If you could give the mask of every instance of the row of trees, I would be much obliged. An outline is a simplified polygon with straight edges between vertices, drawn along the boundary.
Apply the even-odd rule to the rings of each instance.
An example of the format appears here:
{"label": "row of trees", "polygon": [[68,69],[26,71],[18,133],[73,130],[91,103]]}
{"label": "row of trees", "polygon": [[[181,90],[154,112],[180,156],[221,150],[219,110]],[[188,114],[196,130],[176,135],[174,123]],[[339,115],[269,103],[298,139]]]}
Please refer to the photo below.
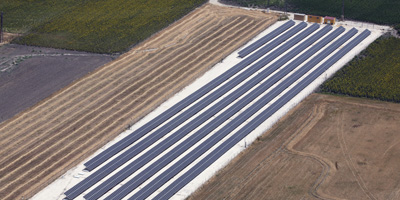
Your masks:
{"label": "row of trees", "polygon": [[[396,0],[344,0],[345,14],[345,19],[349,19],[361,21],[371,22],[379,24],[394,25],[400,24],[400,1]],[[272,6],[276,9],[284,10],[285,2],[286,1],[288,5],[287,8],[289,12],[295,12],[326,16],[332,16],[340,18],[342,11],[342,0],[323,0],[325,1],[318,0],[221,0],[225,2],[242,6],[257,6],[263,8],[270,6]]]}
{"label": "row of trees", "polygon": [[387,101],[400,102],[400,39],[392,37],[381,37],[348,64],[340,70],[329,80],[324,83],[321,87],[321,92],[348,95],[358,97],[364,97],[383,100]]}

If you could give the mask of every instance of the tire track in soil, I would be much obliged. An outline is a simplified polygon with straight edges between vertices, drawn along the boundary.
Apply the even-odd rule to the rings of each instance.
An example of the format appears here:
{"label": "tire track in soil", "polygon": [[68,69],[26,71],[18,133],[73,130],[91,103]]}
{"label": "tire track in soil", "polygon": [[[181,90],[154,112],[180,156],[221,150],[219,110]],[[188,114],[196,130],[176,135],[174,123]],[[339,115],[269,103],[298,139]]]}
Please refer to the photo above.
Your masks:
{"label": "tire track in soil", "polygon": [[354,165],[355,162],[352,160],[351,156],[349,153],[344,135],[343,112],[341,112],[339,117],[337,117],[337,122],[335,122],[339,125],[337,126],[338,130],[336,132],[342,154],[346,162],[347,167],[348,167],[355,179],[362,192],[370,199],[374,199],[375,200],[377,199],[368,189],[364,181],[357,170],[357,169]]}
{"label": "tire track in soil", "polygon": [[[73,127],[81,127],[84,125],[77,125],[77,123],[82,122],[86,122],[86,124],[90,124],[91,121],[96,121],[96,119],[102,118],[98,116],[97,110],[101,110],[100,114],[109,111],[113,108],[118,107],[115,105],[119,103],[125,99],[129,99],[129,101],[135,101],[134,97],[133,100],[131,96],[139,98],[136,93],[143,93],[144,91],[133,92],[141,89],[140,85],[145,87],[146,81],[148,85],[154,85],[150,80],[155,80],[159,78],[154,75],[150,74],[148,77],[149,80],[144,80],[143,82],[138,82],[135,84],[122,91],[117,95],[113,94],[113,98],[108,101],[102,105],[98,105],[98,108],[92,110],[88,113],[84,112],[85,115],[81,118],[77,118],[76,116],[72,117],[71,121],[66,120],[64,124],[68,125],[67,129],[68,128]],[[62,130],[67,128],[61,127],[56,129],[53,131],[51,130],[47,132],[54,132],[51,137],[45,139],[49,140],[49,144],[53,144],[52,138],[54,138],[58,135],[63,135]],[[219,31],[214,34],[215,35],[228,31],[224,28],[230,28],[227,30],[233,30],[236,26],[240,26],[247,21],[243,21],[233,26],[229,26],[232,24],[228,24]],[[32,141],[29,147],[18,145],[21,149],[30,149],[35,147],[39,148],[38,144],[42,138],[38,137],[36,142]],[[185,63],[187,61],[194,60],[191,58],[196,56],[181,55],[183,56],[177,57],[176,56],[176,60],[180,60],[182,59],[181,63]],[[15,155],[10,159],[4,158],[4,163],[11,164],[9,160],[14,160],[19,157],[24,157],[21,155]],[[207,49],[210,44],[216,40],[209,40],[203,47]],[[167,71],[168,73],[173,71],[162,70],[169,76],[173,76],[175,74],[168,75]],[[163,80],[168,80],[168,77],[159,77]],[[67,130],[66,134],[70,131],[80,131],[79,130]],[[190,63],[186,66],[190,66],[193,62]],[[2,174],[0,169],[0,178]],[[156,86],[151,86],[158,88],[157,84]],[[199,48],[199,51],[204,50]],[[177,63],[178,67],[180,63]],[[207,38],[212,38],[211,36]],[[218,38],[215,39],[218,40]]]}
{"label": "tire track in soil", "polygon": [[[114,66],[120,64],[118,65],[126,64],[135,58],[131,57],[129,60],[121,61],[122,59],[119,60],[123,63],[115,62],[103,68],[102,69],[103,72],[107,67],[108,71],[100,76],[94,76],[94,79],[84,79],[86,86],[92,88],[96,86],[98,87],[86,93],[92,94],[91,92],[103,87],[106,83],[106,82],[99,82],[99,80],[110,79],[112,80],[118,78],[123,74],[128,77],[126,73],[122,73],[136,63],[144,62],[142,61],[145,60],[148,62],[151,62],[157,59],[161,59],[154,53],[147,53],[147,56],[152,55],[153,60],[148,60],[148,57],[142,55],[139,60],[135,60],[135,63],[129,63],[131,64],[120,68],[116,71],[110,68]],[[65,104],[65,100],[71,101],[71,96],[74,100],[80,97],[79,95],[81,90],[88,90],[88,88],[82,88],[82,84],[74,84],[66,90],[62,92],[57,94],[59,97],[62,93],[66,93],[72,90],[78,90],[74,93],[70,94],[66,97],[61,99],[55,98],[51,98],[56,100],[56,102],[52,102],[46,101],[45,104],[39,105],[38,108],[46,106],[52,103],[54,106],[49,108],[44,112],[40,109],[34,110],[37,111],[34,116],[27,116],[28,113],[23,114],[28,117],[32,121],[25,122],[26,124],[30,124],[34,121],[36,116],[39,115],[43,116],[44,114],[48,114],[48,112],[52,111],[52,113],[64,109],[69,106],[73,105],[73,103],[70,104],[61,108],[59,107],[60,101],[64,101],[63,103]],[[216,28],[211,26],[214,20],[210,20],[205,23],[201,24],[201,28],[209,24],[210,28]],[[196,35],[200,35],[201,31],[205,31],[200,29],[199,31],[194,33]],[[9,126],[19,128],[13,124],[9,124]],[[171,51],[169,55],[163,55],[166,57],[174,53]],[[183,42],[191,42],[193,41],[187,40]],[[114,74],[114,77],[110,77],[110,74]],[[169,51],[169,49],[164,49],[163,51]],[[0,145],[2,140],[4,138],[0,138]],[[98,86],[100,85],[98,84],[103,83],[103,85]],[[72,87],[74,86],[80,87],[81,88]],[[96,71],[98,74],[101,71]],[[24,127],[28,128],[23,125],[19,125]],[[140,69],[135,69],[138,71]],[[2,128],[7,128],[6,126]],[[11,129],[10,131],[15,131]],[[200,28],[195,26],[193,27]]]}
{"label": "tire track in soil", "polygon": [[321,166],[322,170],[321,174],[315,182],[312,188],[310,189],[309,194],[319,199],[340,199],[337,197],[331,196],[320,191],[318,191],[319,187],[325,182],[329,181],[336,172],[336,169],[334,165],[330,160],[313,153],[298,151],[293,147],[304,138],[310,131],[325,115],[326,106],[328,105],[324,102],[314,107],[312,117],[307,120],[302,127],[300,127],[298,132],[295,133],[292,139],[286,144],[284,149],[288,154],[292,154],[298,156],[309,158],[315,161]]}

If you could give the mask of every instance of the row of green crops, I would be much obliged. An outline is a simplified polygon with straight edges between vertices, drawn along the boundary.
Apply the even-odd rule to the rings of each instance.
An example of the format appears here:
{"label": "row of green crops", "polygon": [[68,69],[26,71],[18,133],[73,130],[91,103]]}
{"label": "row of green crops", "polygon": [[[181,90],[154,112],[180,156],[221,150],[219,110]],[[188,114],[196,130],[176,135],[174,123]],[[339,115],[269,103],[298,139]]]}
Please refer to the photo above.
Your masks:
{"label": "row of green crops", "polygon": [[400,102],[400,39],[392,37],[381,37],[370,45],[369,47],[340,70],[330,79],[321,86],[321,92],[328,93],[348,95],[358,97],[364,97],[383,100],[387,101]]}
{"label": "row of green crops", "polygon": [[[366,21],[381,24],[395,25],[400,23],[400,0],[345,0],[345,18],[362,21]],[[318,15],[339,17],[341,16],[342,0],[287,0],[288,7],[288,11],[293,12],[297,12]],[[268,0],[222,0],[225,2],[243,6],[253,6],[266,7]],[[270,5],[283,9],[283,7],[285,0],[270,0]]]}
{"label": "row of green crops", "polygon": [[91,0],[66,0],[62,1],[50,0],[2,0],[0,3],[0,10],[5,11],[5,25],[6,29],[12,32],[21,32],[26,34],[13,42],[23,44],[77,50],[101,53],[112,53],[125,51],[131,46],[140,42],[169,25],[202,4],[207,0]]}

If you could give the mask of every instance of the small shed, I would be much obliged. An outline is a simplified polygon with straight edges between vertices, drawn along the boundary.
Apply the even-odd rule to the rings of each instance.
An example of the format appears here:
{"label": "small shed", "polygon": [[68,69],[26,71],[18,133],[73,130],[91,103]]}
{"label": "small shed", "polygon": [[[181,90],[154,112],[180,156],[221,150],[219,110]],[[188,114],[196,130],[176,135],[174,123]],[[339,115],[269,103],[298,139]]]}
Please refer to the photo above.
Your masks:
{"label": "small shed", "polygon": [[321,16],[317,16],[309,15],[307,17],[307,22],[317,23],[321,23],[323,22],[323,18]]}
{"label": "small shed", "polygon": [[328,24],[332,25],[336,23],[336,18],[334,17],[325,16],[324,19],[324,24]]}
{"label": "small shed", "polygon": [[306,15],[304,14],[299,14],[295,13],[294,16],[294,20],[305,21]]}

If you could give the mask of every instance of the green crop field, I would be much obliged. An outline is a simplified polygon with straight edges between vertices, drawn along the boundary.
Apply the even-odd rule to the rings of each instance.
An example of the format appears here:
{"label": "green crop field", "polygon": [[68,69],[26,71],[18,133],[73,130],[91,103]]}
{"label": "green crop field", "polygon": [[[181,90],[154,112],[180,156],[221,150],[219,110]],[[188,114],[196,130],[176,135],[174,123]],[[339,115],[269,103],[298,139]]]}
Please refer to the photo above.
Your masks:
{"label": "green crop field", "polygon": [[[400,0],[345,0],[345,18],[362,21],[366,21],[381,24],[393,25],[400,24]],[[341,13],[342,0],[287,0],[288,6],[288,11],[293,12],[297,12],[318,15],[340,17]],[[267,4],[268,0],[224,0],[222,1],[243,6],[257,6],[265,8]],[[270,5],[283,9],[284,0],[270,0]]]}
{"label": "green crop field", "polygon": [[207,1],[201,0],[97,0],[0,0],[0,10],[4,12],[4,23],[6,31],[17,33],[22,33],[25,35],[13,41],[14,43],[76,50],[101,53],[112,53],[125,51],[130,47],[142,41],[180,18]]}
{"label": "green crop field", "polygon": [[347,95],[358,97],[364,97],[383,100],[387,101],[400,102],[400,39],[392,37],[383,36],[374,42],[366,49],[340,70],[330,79],[321,86],[321,92],[328,93]]}

